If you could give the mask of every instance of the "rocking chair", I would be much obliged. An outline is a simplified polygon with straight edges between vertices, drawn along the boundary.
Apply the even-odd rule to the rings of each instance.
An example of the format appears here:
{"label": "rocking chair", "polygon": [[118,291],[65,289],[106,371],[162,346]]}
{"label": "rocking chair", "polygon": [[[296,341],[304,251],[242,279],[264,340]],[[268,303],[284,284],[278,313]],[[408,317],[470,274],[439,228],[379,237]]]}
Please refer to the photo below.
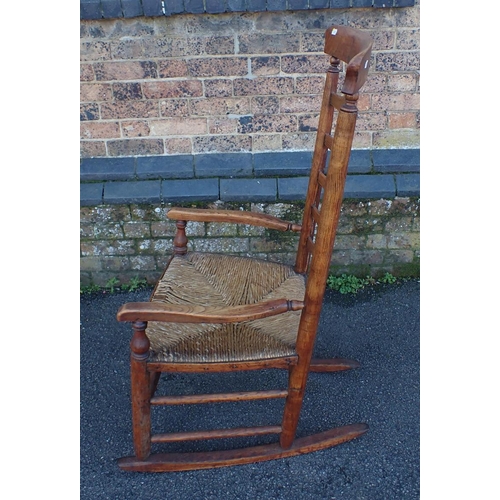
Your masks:
{"label": "rocking chair", "polygon": [[[177,232],[174,239],[174,252],[149,301],[124,304],[117,313],[118,321],[132,322],[133,334],[131,342],[131,379],[134,456],[118,460],[119,468],[131,471],[177,471],[237,465],[293,456],[327,448],[356,438],[369,430],[366,424],[345,425],[306,437],[295,438],[309,372],[334,372],[359,367],[356,361],[341,358],[313,359],[312,355],[341,206],[347,169],[355,128],[358,94],[367,77],[372,45],[372,38],[357,30],[343,26],[331,26],[325,33],[325,53],[331,56],[331,64],[327,71],[302,225],[290,223],[266,214],[230,210],[171,208],[166,215],[176,221]],[[218,254],[187,252],[186,221],[236,223],[299,233],[298,250],[294,267],[252,258]],[[151,433],[151,410],[153,406],[254,400],[285,398],[282,421],[277,425],[155,434]],[[289,371],[287,389],[158,397],[155,393],[161,373],[207,373],[258,370],[285,369]],[[258,436],[278,433],[278,442],[238,449],[173,453],[152,453],[152,445],[179,441]],[[337,93],[341,61],[345,62],[345,75],[341,93]]]}

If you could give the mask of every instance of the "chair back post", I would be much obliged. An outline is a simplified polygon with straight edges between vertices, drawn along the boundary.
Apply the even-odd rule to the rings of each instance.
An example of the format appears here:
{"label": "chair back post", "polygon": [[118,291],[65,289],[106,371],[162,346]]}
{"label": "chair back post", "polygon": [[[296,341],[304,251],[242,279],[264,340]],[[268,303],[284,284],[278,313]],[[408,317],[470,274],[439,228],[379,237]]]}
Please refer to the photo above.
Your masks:
{"label": "chair back post", "polygon": [[[307,272],[307,281],[303,308],[298,330],[296,348],[298,363],[290,369],[289,382],[289,393],[282,423],[281,446],[286,449],[293,443],[309,371],[326,285],[341,208],[348,165],[356,125],[358,91],[366,79],[373,40],[359,32],[346,27],[334,26],[325,31],[325,52],[332,57],[330,67],[327,72],[313,159],[295,268],[296,272]],[[339,100],[337,93],[339,58],[347,64],[345,81],[341,91],[345,96]],[[331,134],[335,107],[338,111],[333,138]],[[329,148],[330,156],[326,173],[324,168]]]}

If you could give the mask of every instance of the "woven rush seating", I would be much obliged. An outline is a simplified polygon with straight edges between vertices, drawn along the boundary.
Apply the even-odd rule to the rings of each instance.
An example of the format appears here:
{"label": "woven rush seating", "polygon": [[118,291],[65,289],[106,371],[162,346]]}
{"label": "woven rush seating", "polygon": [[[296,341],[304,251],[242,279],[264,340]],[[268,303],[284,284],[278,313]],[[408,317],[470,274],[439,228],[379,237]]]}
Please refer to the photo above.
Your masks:
{"label": "woven rush seating", "polygon": [[[295,272],[291,266],[256,259],[219,254],[189,252],[183,256],[174,256],[156,286],[151,297],[152,302],[187,305],[194,304],[212,308],[251,304],[281,298],[303,300],[305,291],[305,277]],[[271,358],[294,355],[296,338],[300,317],[300,311],[290,311],[282,315],[244,322],[223,324],[149,322],[146,332],[150,340],[150,360],[157,362],[224,362]]]}

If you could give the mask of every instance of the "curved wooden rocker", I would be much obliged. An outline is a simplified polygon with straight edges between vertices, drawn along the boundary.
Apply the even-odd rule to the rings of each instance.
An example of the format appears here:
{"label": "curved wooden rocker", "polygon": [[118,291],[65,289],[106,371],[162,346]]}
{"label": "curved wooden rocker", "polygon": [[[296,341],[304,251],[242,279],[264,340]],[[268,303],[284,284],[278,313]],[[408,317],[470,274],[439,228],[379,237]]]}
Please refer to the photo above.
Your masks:
{"label": "curved wooden rocker", "polygon": [[[285,221],[269,215],[231,210],[215,210],[171,208],[166,216],[176,221],[177,231],[174,240],[174,253],[153,292],[149,302],[124,304],[117,313],[117,320],[131,322],[134,332],[131,343],[131,378],[134,457],[121,458],[118,463],[123,470],[144,471],[176,471],[228,466],[288,457],[328,448],[358,437],[367,431],[367,424],[347,425],[306,437],[295,438],[309,372],[333,372],[358,368],[359,362],[343,358],[313,359],[312,355],[339,217],[357,113],[358,93],[367,77],[373,40],[361,31],[342,26],[332,26],[325,32],[325,53],[331,55],[331,64],[327,71],[317,134],[302,224]],[[276,230],[298,232],[299,242],[295,265],[291,266],[257,259],[218,254],[189,252],[185,229],[188,221],[249,224]],[[244,401],[285,398],[282,420],[279,425],[158,434],[151,434],[151,411],[154,406]],[[277,390],[171,396],[155,395],[161,372],[203,373],[259,370],[264,369],[288,369],[288,388]],[[153,445],[181,441],[258,436],[278,433],[280,442],[241,449],[197,453],[151,453]],[[341,93],[337,93],[341,60],[347,64]]]}

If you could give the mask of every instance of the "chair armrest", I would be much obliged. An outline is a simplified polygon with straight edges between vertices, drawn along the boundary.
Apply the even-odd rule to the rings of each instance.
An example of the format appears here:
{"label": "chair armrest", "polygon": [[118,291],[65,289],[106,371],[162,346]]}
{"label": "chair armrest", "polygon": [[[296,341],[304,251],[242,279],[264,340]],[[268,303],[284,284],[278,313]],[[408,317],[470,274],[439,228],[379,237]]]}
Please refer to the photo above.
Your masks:
{"label": "chair armrest", "polygon": [[273,316],[287,312],[301,310],[304,306],[304,301],[280,299],[270,300],[270,301],[247,305],[233,306],[222,308],[212,308],[194,305],[177,305],[160,302],[132,302],[124,304],[117,312],[117,321],[158,321],[182,323],[230,323],[254,320]]}
{"label": "chair armrest", "polygon": [[180,208],[176,207],[170,209],[167,213],[167,218],[178,220],[204,222],[219,222],[238,223],[264,227],[275,230],[300,232],[301,225],[282,220],[276,217],[270,215],[245,211],[231,210],[202,209],[188,208]]}

